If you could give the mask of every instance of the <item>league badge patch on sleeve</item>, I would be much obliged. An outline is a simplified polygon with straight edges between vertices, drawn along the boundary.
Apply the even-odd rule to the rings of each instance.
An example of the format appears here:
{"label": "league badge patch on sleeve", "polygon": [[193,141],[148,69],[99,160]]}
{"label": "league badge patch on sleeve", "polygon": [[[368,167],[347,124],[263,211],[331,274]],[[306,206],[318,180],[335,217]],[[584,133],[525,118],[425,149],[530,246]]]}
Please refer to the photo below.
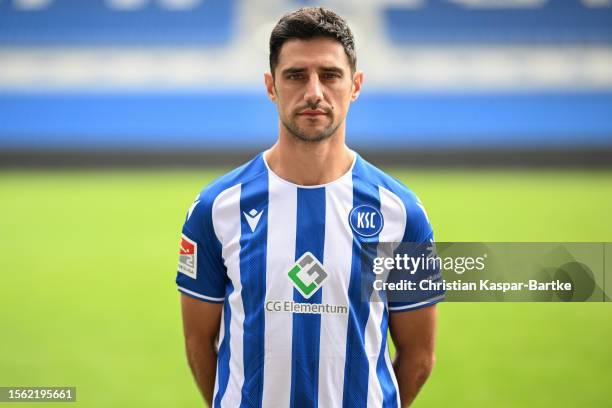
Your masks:
{"label": "league badge patch on sleeve", "polygon": [[183,233],[180,245],[178,271],[196,280],[197,274],[197,243],[186,236]]}

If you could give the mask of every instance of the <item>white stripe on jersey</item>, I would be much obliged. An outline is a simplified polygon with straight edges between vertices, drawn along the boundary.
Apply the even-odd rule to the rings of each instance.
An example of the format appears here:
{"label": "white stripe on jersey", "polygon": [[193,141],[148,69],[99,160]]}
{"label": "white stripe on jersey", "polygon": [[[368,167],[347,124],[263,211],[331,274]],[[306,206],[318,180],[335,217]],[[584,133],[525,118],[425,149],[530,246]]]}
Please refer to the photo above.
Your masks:
{"label": "white stripe on jersey", "polygon": [[[288,267],[294,264],[295,259],[297,197],[297,188],[290,184],[280,179],[270,172],[268,179],[269,186],[268,209],[268,238],[266,251],[266,300],[288,300],[293,299],[293,285],[288,284],[289,280],[287,276]],[[291,362],[293,313],[265,313],[265,343],[263,399],[262,407],[288,407],[290,403],[292,360]]]}
{"label": "white stripe on jersey", "polygon": [[385,220],[392,220],[392,222],[386,222],[379,236],[379,242],[400,242],[402,241],[406,225],[406,209],[401,199],[396,194],[381,186],[379,186],[379,191],[381,212]]}
{"label": "white stripe on jersey", "polygon": [[221,402],[221,407],[236,407],[240,405],[241,399],[241,391],[244,380],[243,347],[243,333],[244,311],[242,300],[240,273],[240,250],[241,224],[234,221],[241,218],[240,205],[241,185],[239,184],[222,192],[214,201],[212,211],[212,216],[215,233],[222,245],[222,254],[229,276],[234,286],[234,290],[227,299],[232,310],[230,322],[230,344],[229,381]]}
{"label": "white stripe on jersey", "polygon": [[[406,208],[404,203],[401,199],[391,192],[383,187],[379,188],[381,196],[390,197],[394,198],[400,207],[402,216],[400,219],[403,220],[403,224],[398,227],[397,231],[394,231],[393,235],[395,236],[394,241],[386,241],[386,236],[382,242],[401,242],[403,239],[406,226],[408,222],[406,215]],[[391,373],[391,378],[395,387],[398,391],[396,395],[397,405],[398,407],[401,406],[400,399],[399,388],[395,374],[392,365],[390,358],[390,355],[387,347],[387,351],[385,353],[385,362],[387,366],[387,370]],[[390,202],[385,199],[384,202],[386,203]]]}
{"label": "white stripe on jersey", "polygon": [[[368,397],[367,406],[374,408],[383,406],[383,394],[379,378],[376,370],[382,339],[381,327],[383,316],[385,312],[385,304],[379,301],[372,301],[370,304],[370,313],[365,332],[365,345],[366,351],[370,364],[368,382]],[[406,223],[406,215],[405,208],[400,198],[388,190],[379,185],[380,209],[384,220],[393,220],[393,222],[385,222],[379,236],[379,242],[399,242],[402,240]],[[392,367],[389,367],[392,379],[396,381]],[[388,347],[385,351],[386,356],[385,360],[388,360]]]}
{"label": "white stripe on jersey", "polygon": [[[353,192],[352,175],[348,173],[348,177],[326,186],[326,200],[324,257],[323,264],[329,274],[325,285],[322,289],[322,303],[338,305],[349,305],[347,289],[350,281],[352,253],[352,232],[347,221],[353,205]],[[348,314],[321,314],[319,365],[318,402],[319,407],[341,407],[344,382],[344,378],[346,347],[346,337],[348,322]]]}
{"label": "white stripe on jersey", "polygon": [[381,301],[370,302],[370,312],[365,330],[365,349],[369,364],[368,383],[368,394],[367,407],[378,408],[383,406],[383,395],[376,369],[380,350],[382,337],[380,328],[382,320],[382,316],[384,311],[384,305]]}

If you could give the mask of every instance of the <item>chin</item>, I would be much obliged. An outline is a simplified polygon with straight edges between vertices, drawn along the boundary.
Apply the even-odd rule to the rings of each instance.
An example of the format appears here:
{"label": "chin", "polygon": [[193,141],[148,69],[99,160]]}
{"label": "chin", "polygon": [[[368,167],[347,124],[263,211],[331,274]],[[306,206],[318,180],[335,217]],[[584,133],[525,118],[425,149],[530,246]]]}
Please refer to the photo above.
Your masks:
{"label": "chin", "polygon": [[311,135],[307,135],[308,140],[312,142],[319,142],[323,141],[328,140],[333,136],[333,133],[321,132],[316,133],[318,134]]}

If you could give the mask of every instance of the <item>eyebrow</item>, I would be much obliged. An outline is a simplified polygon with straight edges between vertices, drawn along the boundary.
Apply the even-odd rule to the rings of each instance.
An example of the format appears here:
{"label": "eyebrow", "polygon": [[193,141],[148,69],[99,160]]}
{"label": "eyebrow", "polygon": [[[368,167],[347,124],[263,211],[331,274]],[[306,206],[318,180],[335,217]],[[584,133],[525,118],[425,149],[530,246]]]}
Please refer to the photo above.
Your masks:
{"label": "eyebrow", "polygon": [[327,67],[322,67],[322,71],[327,72],[331,72],[344,73],[344,70],[338,67],[333,66],[329,66]]}
{"label": "eyebrow", "polygon": [[301,73],[307,70],[306,69],[306,68],[295,67],[291,67],[289,68],[283,69],[281,72],[282,75],[284,75],[296,73]]}
{"label": "eyebrow", "polygon": [[[301,73],[305,72],[307,69],[303,67],[288,67],[290,68],[283,69],[281,72],[282,75]],[[321,71],[326,72],[334,72],[342,74],[344,73],[344,69],[334,66],[325,66],[320,68]]]}

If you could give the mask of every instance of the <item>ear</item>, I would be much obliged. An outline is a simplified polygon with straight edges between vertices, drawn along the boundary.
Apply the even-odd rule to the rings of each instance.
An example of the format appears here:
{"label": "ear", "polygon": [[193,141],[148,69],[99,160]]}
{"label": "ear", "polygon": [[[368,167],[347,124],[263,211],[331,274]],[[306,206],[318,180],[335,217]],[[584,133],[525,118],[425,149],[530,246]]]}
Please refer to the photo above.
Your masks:
{"label": "ear", "polygon": [[276,95],[276,91],[274,85],[274,79],[271,73],[270,72],[266,72],[265,74],[264,72],[264,79],[265,85],[269,99],[274,102],[276,102],[277,97]]}
{"label": "ear", "polygon": [[361,89],[364,79],[364,75],[363,71],[356,71],[353,75],[352,87],[351,102],[353,102],[357,100],[360,94]]}

